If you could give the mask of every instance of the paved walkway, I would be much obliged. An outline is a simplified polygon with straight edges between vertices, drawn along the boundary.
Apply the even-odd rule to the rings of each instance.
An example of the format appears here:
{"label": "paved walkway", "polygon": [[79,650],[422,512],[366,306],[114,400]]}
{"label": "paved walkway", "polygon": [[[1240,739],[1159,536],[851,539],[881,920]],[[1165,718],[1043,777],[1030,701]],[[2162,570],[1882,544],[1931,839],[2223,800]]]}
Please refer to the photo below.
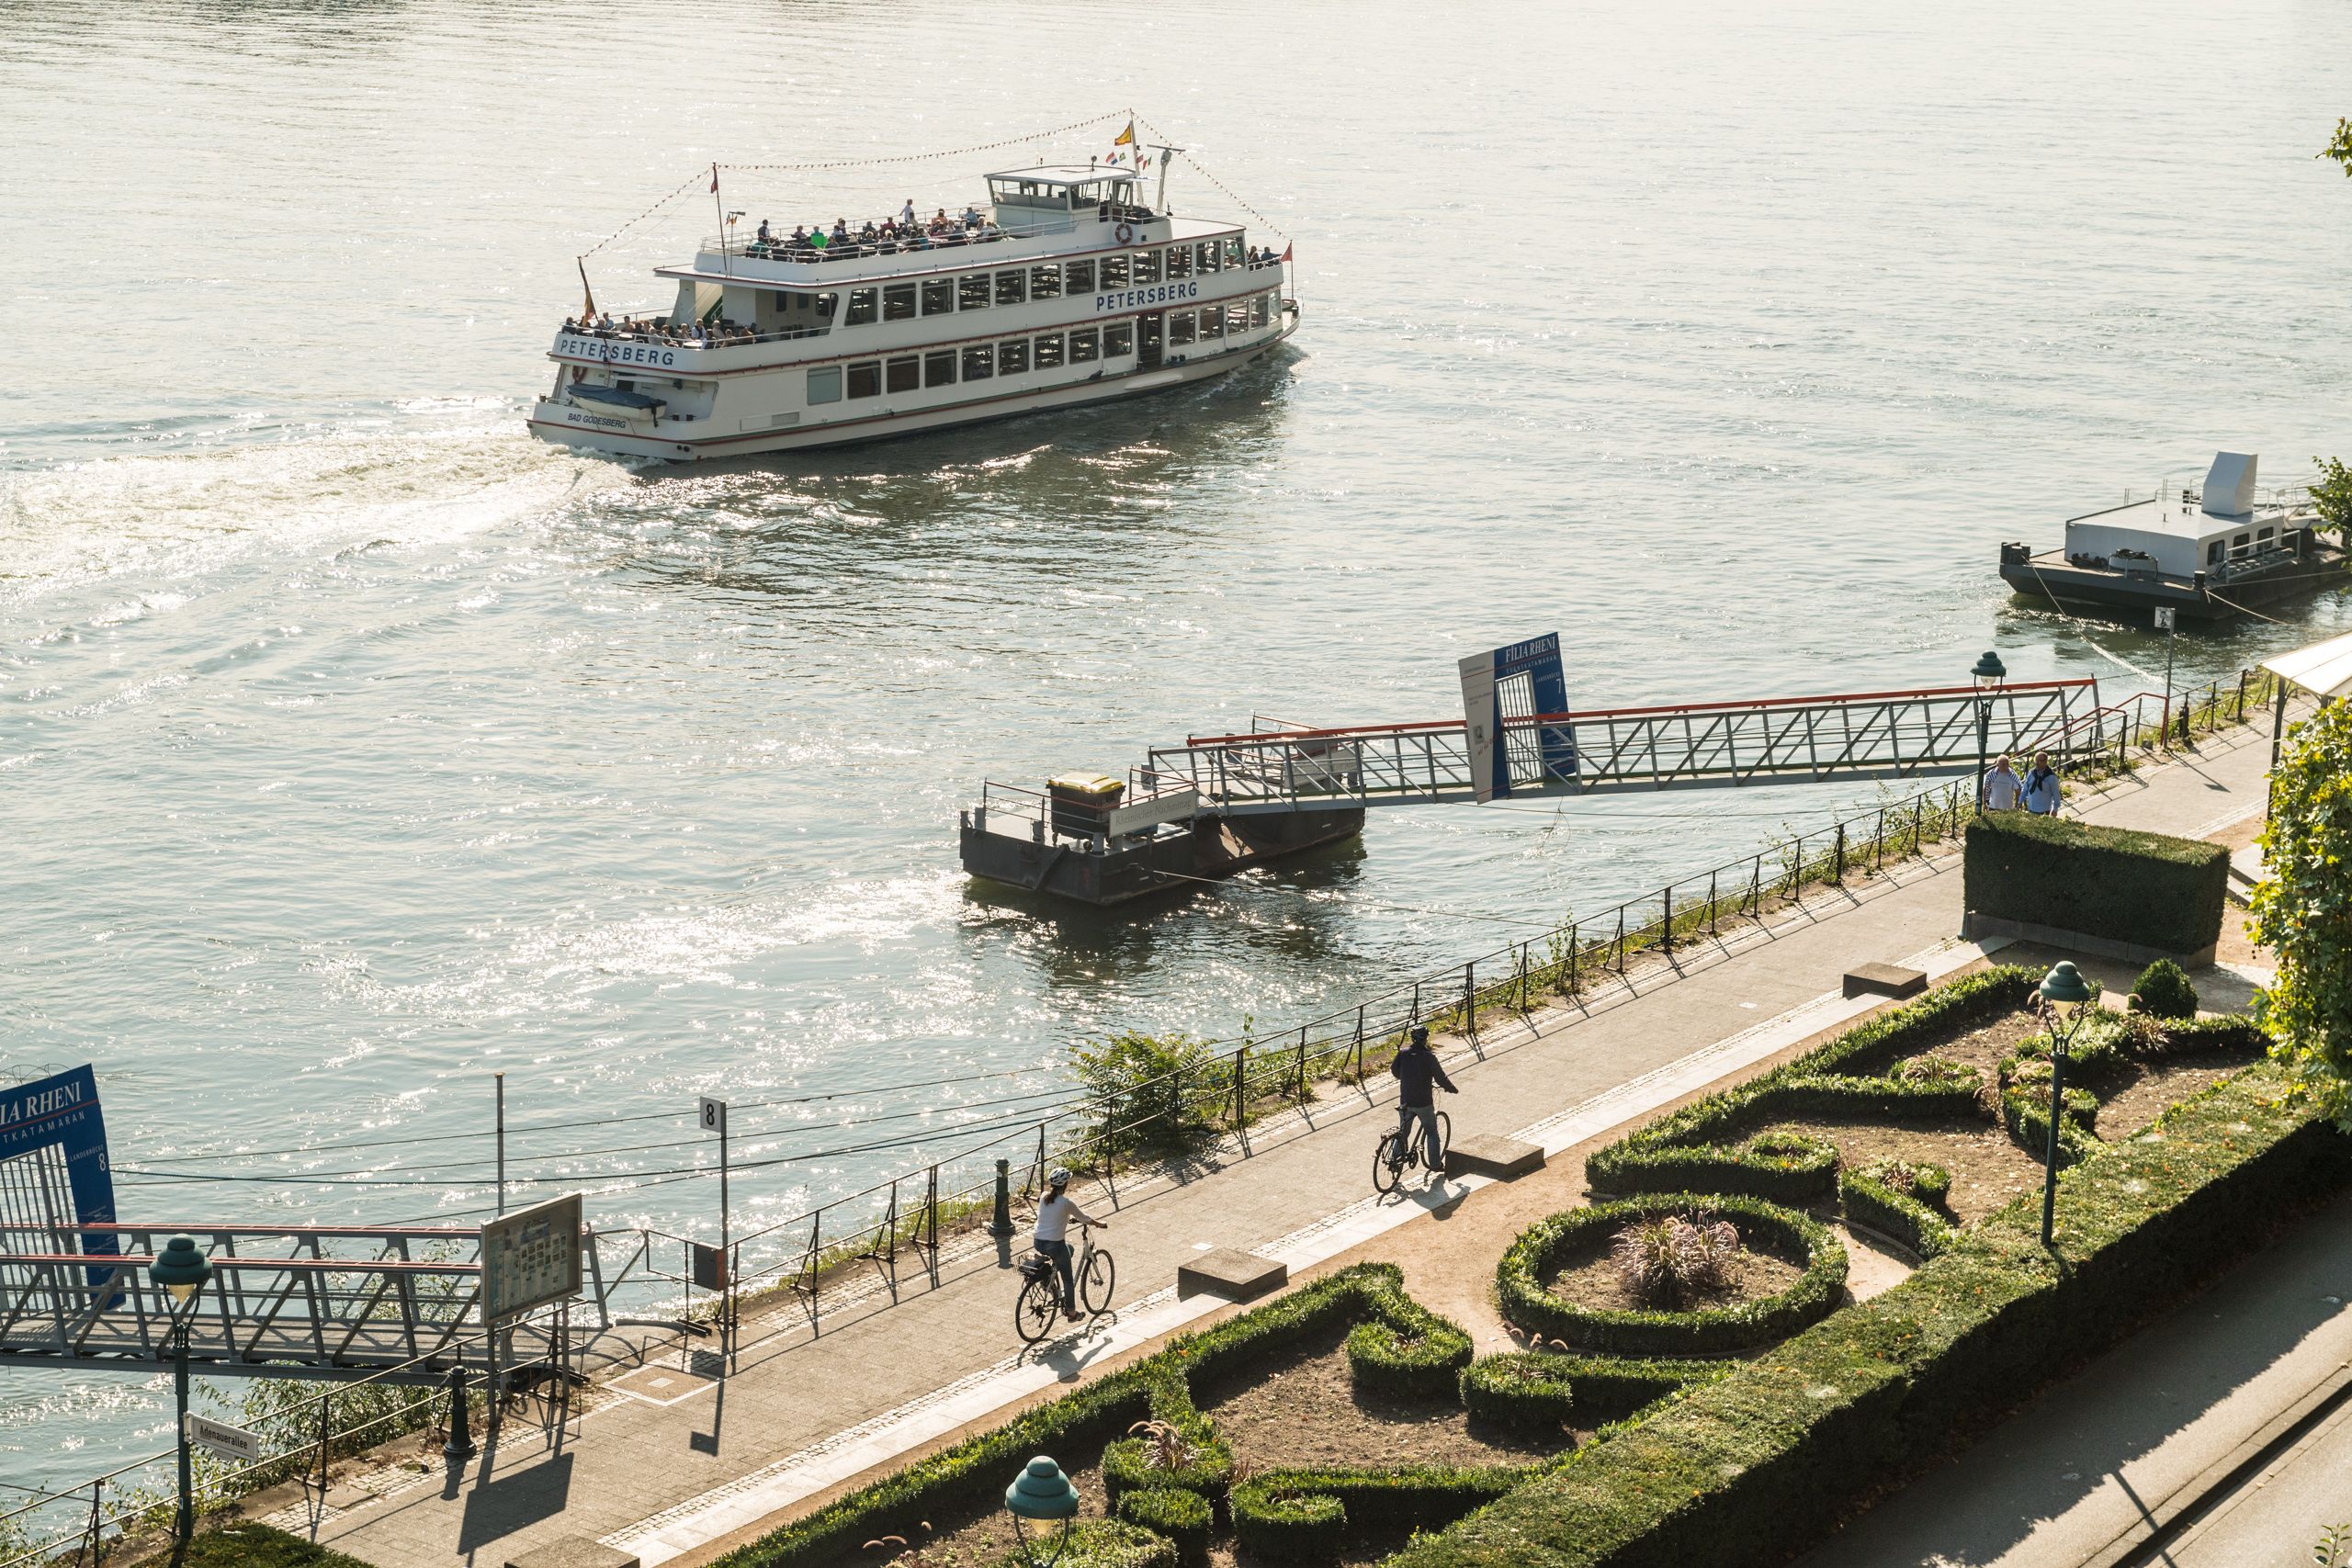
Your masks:
{"label": "paved walkway", "polygon": [[[1250,1153],[1231,1150],[1182,1181],[1131,1185],[1087,1200],[1114,1211],[1123,1310],[1105,1328],[1010,1359],[1012,1280],[992,1243],[944,1257],[935,1281],[910,1269],[899,1289],[828,1313],[816,1335],[796,1307],[748,1325],[737,1369],[721,1382],[708,1359],[682,1349],[600,1390],[598,1407],[555,1441],[516,1427],[462,1477],[363,1477],[385,1495],[325,1517],[318,1539],[381,1565],[491,1563],[557,1538],[595,1537],[640,1553],[646,1563],[695,1561],[797,1503],[1028,1397],[1043,1396],[1216,1307],[1172,1295],[1176,1265],[1207,1246],[1234,1246],[1282,1258],[1295,1270],[1347,1257],[1410,1220],[1477,1211],[1478,1181],[1383,1202],[1366,1200],[1371,1145],[1393,1111],[1351,1092],[1253,1133]],[[1956,855],[1814,897],[1770,926],[1679,953],[1625,993],[1490,1028],[1476,1055],[1459,1049],[1449,1066],[1464,1092],[1448,1105],[1457,1132],[1517,1132],[1563,1154],[1724,1077],[1750,1070],[1869,1010],[1837,995],[1838,976],[1861,961],[1905,959],[1949,974],[1981,956],[1954,940],[1962,902]],[[2089,818],[2200,837],[2260,809],[2267,740],[2247,729],[2210,744],[2198,759],[2121,784],[2084,809]],[[1453,1282],[1491,1271],[1491,1248],[1475,1269],[1442,1271]]]}

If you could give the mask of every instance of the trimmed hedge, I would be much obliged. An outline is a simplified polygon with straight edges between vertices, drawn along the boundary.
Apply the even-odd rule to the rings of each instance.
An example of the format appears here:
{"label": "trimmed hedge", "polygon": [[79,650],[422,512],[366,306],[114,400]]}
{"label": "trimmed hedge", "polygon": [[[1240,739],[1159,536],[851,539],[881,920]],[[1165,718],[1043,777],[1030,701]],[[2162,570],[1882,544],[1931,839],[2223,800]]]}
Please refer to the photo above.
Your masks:
{"label": "trimmed hedge", "polygon": [[1402,1331],[1394,1322],[1375,1321],[1358,1325],[1349,1334],[1345,1346],[1353,1384],[1359,1392],[1417,1399],[1448,1397],[1454,1393],[1459,1374],[1472,1360],[1473,1346],[1468,1336],[1442,1319],[1414,1305],[1414,1311],[1430,1321],[1417,1332]]}
{"label": "trimmed hedge", "polygon": [[1862,1169],[1841,1172],[1838,1190],[1843,1209],[1851,1222],[1894,1239],[1925,1260],[1947,1251],[1958,1234],[1954,1226],[1934,1208],[1948,1193],[1951,1177],[1940,1167],[1924,1164],[1914,1167],[1921,1177],[1909,1193],[1881,1179],[1885,1161]]}
{"label": "trimmed hedge", "polygon": [[1170,1422],[1185,1438],[1191,1453],[1185,1462],[1174,1468],[1161,1469],[1155,1462],[1159,1445],[1149,1437],[1130,1437],[1114,1442],[1103,1450],[1102,1474],[1108,1504],[1115,1510],[1130,1493],[1161,1489],[1187,1490],[1211,1497],[1223,1497],[1234,1473],[1235,1460],[1228,1443],[1211,1429],[1205,1419],[1194,1414],[1189,1423]]}
{"label": "trimmed hedge", "polygon": [[1390,1560],[1391,1568],[1758,1568],[1784,1561],[1824,1533],[1852,1501],[1951,1447],[1953,1438],[2127,1333],[2153,1304],[2173,1298],[2258,1240],[2262,1220],[2344,1184],[2352,1168],[2352,1145],[2292,1100],[2289,1077],[2260,1064],[2165,1111],[2148,1134],[2106,1150],[2061,1175],[2056,1258],[2039,1246],[2039,1193],[1991,1215],[1893,1290],[1844,1311],[1628,1427],[1612,1431],[1443,1533],[1415,1541]]}
{"label": "trimmed hedge", "polygon": [[2179,964],[2169,959],[2159,959],[2146,966],[2135,981],[2132,995],[2138,999],[2138,1010],[2160,1020],[2194,1020],[2200,1001],[2192,981]]}
{"label": "trimmed hedge", "polygon": [[1543,1467],[1463,1468],[1429,1465],[1386,1470],[1299,1469],[1268,1472],[1235,1486],[1231,1498],[1235,1538],[1246,1554],[1281,1561],[1326,1562],[1339,1554],[1351,1529],[1434,1528],[1448,1524],[1522,1485]]}
{"label": "trimmed hedge", "polygon": [[1196,1565],[1206,1562],[1214,1527],[1214,1510],[1208,1499],[1198,1493],[1176,1487],[1158,1487],[1129,1492],[1115,1506],[1117,1518],[1169,1539],[1175,1545],[1179,1561]]}
{"label": "trimmed hedge", "polygon": [[[1059,1558],[1056,1568],[1177,1568],[1177,1543],[1165,1536],[1126,1522],[1112,1519],[1082,1521],[1072,1531],[1068,1549]],[[1028,1568],[1028,1558],[1017,1549],[996,1560],[996,1568]]]}
{"label": "trimmed hedge", "polygon": [[1731,1362],[1602,1358],[1514,1351],[1480,1358],[1463,1371],[1460,1381],[1461,1402],[1474,1416],[1528,1429],[1549,1430],[1566,1424],[1573,1414],[1581,1424],[1596,1427],[1630,1417],[1660,1399],[1691,1386],[1711,1382],[1729,1371]]}
{"label": "trimmed hedge", "polygon": [[[1554,1338],[1577,1348],[1634,1355],[1722,1353],[1772,1343],[1820,1319],[1839,1305],[1848,1267],[1847,1252],[1823,1225],[1793,1211],[1755,1199],[1657,1194],[1561,1212],[1523,1231],[1503,1256],[1497,1273],[1500,1311],[1505,1319],[1532,1334]],[[1757,1239],[1805,1253],[1805,1269],[1789,1289],[1770,1297],[1718,1309],[1595,1309],[1566,1302],[1545,1289],[1545,1279],[1571,1251],[1601,1244],[1616,1229],[1642,1218],[1702,1211],[1733,1221],[1748,1246]]]}
{"label": "trimmed hedge", "polygon": [[[1882,1077],[1902,1058],[1918,1054],[1956,1032],[1979,1026],[2023,1007],[2041,981],[2039,972],[2007,964],[1966,976],[1861,1024],[1747,1083],[1713,1094],[1647,1124],[1589,1157],[1586,1175],[1596,1192],[1672,1191],[1734,1192],[1796,1205],[1826,1200],[1835,1190],[1835,1149],[1822,1143],[1823,1156],[1795,1159],[1736,1145],[1776,1120],[1837,1100],[1837,1113],[1917,1117],[1984,1114],[1971,1092],[1965,1104],[1953,1084],[1905,1082]],[[1871,1088],[1824,1089],[1823,1080],[1845,1080]]]}
{"label": "trimmed hedge", "polygon": [[1968,911],[2177,953],[2194,953],[2214,945],[2221,931],[2229,854],[2220,844],[2098,826],[2052,816],[2005,810],[1975,818],[1964,829],[1964,907]]}

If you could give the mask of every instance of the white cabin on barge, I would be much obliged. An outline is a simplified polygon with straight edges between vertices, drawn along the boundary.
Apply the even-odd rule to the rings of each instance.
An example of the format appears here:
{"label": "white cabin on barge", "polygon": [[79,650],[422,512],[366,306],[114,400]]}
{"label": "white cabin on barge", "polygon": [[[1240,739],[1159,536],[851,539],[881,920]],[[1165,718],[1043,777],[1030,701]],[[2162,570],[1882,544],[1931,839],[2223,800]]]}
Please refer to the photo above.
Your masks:
{"label": "white cabin on barge", "polygon": [[1299,309],[1283,288],[1288,255],[1255,246],[1238,223],[1172,216],[1136,204],[1136,173],[1120,167],[1058,165],[989,175],[990,211],[908,225],[840,225],[827,236],[724,235],[701,246],[692,265],[656,269],[677,285],[673,310],[650,321],[567,322],[551,349],[556,378],[528,421],[540,438],[611,452],[674,460],[831,446],[1117,398],[1212,378],[1255,360],[1295,330]]}

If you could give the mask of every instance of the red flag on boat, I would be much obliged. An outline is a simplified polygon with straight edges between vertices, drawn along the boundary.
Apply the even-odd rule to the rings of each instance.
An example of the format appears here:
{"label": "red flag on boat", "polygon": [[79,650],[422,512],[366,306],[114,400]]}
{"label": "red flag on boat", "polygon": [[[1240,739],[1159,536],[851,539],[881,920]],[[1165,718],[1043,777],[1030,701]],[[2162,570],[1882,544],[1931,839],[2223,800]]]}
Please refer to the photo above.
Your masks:
{"label": "red flag on boat", "polygon": [[1286,264],[1292,260],[1293,248],[1291,244],[1286,243],[1285,249],[1280,259]]}
{"label": "red flag on boat", "polygon": [[711,193],[716,194],[719,191],[719,182],[718,167],[714,163],[710,189]]}

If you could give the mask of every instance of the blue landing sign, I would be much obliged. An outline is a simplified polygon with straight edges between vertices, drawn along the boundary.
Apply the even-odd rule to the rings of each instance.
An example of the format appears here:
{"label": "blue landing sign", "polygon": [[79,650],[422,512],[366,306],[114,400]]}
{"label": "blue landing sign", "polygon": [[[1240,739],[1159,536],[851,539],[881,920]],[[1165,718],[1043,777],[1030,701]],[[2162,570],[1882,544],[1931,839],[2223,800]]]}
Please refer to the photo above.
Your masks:
{"label": "blue landing sign", "polygon": [[[1513,751],[1519,752],[1527,782],[1574,779],[1577,766],[1572,727],[1566,722],[1567,694],[1558,637],[1556,632],[1462,660],[1459,664],[1464,708],[1468,761],[1476,798],[1482,803],[1512,795]],[[1507,734],[1506,720],[1521,720],[1538,716],[1563,716],[1560,723],[1521,727]]]}
{"label": "blue landing sign", "polygon": [[[94,1071],[86,1065],[50,1077],[0,1089],[0,1188],[53,1190],[52,1180],[62,1167],[77,1224],[113,1224],[117,1218],[108,1153]],[[111,1234],[82,1235],[79,1249],[89,1255],[119,1256],[120,1244]],[[99,1283],[99,1270],[92,1269],[91,1284]],[[39,1205],[19,1212],[40,1213]]]}

